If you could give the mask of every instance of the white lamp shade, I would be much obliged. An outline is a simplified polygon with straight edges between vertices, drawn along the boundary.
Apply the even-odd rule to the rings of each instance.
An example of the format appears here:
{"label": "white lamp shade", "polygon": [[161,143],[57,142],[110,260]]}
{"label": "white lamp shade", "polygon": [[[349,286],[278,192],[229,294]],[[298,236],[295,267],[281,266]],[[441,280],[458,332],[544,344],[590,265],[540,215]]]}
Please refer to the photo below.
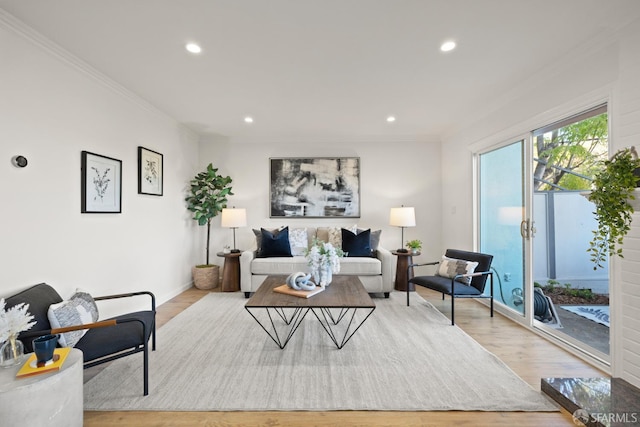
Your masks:
{"label": "white lamp shade", "polygon": [[246,216],[246,209],[240,208],[223,208],[221,215],[221,226],[227,228],[234,228],[243,227],[247,225]]}
{"label": "white lamp shade", "polygon": [[415,215],[415,211],[414,207],[400,207],[398,208],[391,208],[390,215],[389,223],[391,226],[404,227],[412,227],[416,226]]}

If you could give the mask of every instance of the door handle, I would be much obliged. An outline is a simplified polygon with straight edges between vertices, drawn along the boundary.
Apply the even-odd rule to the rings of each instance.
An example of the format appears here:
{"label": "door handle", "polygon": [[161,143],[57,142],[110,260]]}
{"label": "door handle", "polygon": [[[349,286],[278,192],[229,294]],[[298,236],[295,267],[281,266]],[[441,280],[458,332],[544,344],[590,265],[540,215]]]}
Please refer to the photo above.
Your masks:
{"label": "door handle", "polygon": [[520,231],[522,238],[526,239],[530,239],[534,237],[536,232],[536,230],[535,225],[534,227],[535,222],[530,220],[531,219],[526,219],[521,221],[520,227]]}
{"label": "door handle", "polygon": [[522,220],[520,224],[520,229],[521,237],[524,239],[528,239],[530,238],[529,233],[529,220],[527,219],[523,220]]}

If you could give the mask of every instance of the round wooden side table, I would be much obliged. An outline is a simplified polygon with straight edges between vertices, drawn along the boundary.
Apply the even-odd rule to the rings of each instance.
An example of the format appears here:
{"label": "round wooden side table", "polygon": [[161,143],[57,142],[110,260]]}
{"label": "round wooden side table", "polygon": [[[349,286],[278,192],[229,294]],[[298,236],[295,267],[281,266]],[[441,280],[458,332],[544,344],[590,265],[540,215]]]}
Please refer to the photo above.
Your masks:
{"label": "round wooden side table", "polygon": [[420,255],[420,252],[404,252],[392,251],[393,254],[397,256],[397,262],[395,282],[395,290],[402,291],[407,291],[407,284],[409,287],[409,291],[415,291],[415,287],[413,283],[408,283],[408,280],[413,277],[413,268],[408,271],[409,265],[413,263],[413,255]]}
{"label": "round wooden side table", "polygon": [[240,264],[239,259],[242,253],[240,252],[232,252],[230,253],[218,252],[217,256],[225,258],[223,269],[221,291],[226,292],[234,292],[240,290]]}

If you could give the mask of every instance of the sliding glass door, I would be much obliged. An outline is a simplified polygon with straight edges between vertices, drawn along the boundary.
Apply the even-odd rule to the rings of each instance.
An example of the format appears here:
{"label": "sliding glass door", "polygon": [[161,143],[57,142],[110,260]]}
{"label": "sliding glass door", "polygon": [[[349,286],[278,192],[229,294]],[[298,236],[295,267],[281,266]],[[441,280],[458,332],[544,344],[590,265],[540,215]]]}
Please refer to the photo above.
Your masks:
{"label": "sliding glass door", "polygon": [[601,267],[595,267],[587,250],[597,224],[593,214],[595,207],[587,197],[594,175],[608,155],[608,117],[606,104],[590,110],[532,131],[533,155],[531,162],[533,173],[533,215],[538,229],[533,244],[533,266],[534,296],[540,300],[534,315],[534,326],[607,363],[610,351],[609,310],[609,262],[604,262]]}
{"label": "sliding glass door", "polygon": [[528,326],[533,326],[574,348],[608,364],[609,358],[609,278],[608,262],[595,269],[587,251],[597,223],[593,216],[594,206],[587,198],[591,182],[608,155],[608,126],[606,105],[602,105],[532,131],[520,139],[477,153],[478,182],[477,212],[478,250],[494,255],[494,298],[506,314]]}
{"label": "sliding glass door", "polygon": [[524,235],[529,232],[530,224],[525,220],[524,211],[525,204],[524,139],[479,155],[479,208],[478,212],[479,228],[479,251],[494,255],[492,266],[494,270],[494,300],[502,304],[520,314],[524,314],[525,254]]}

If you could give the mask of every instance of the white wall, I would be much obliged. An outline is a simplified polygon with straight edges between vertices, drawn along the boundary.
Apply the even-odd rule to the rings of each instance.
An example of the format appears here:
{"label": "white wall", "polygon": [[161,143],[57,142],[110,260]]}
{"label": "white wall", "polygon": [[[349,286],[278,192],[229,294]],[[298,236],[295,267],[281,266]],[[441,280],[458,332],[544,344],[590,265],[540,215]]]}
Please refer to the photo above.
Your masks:
{"label": "white wall", "polygon": [[[222,137],[207,137],[201,142],[200,151],[201,169],[210,162],[220,169],[219,173],[233,177],[233,193],[229,205],[247,209],[248,227],[236,230],[237,245],[241,249],[249,248],[254,242],[252,228],[286,226],[325,226],[355,224],[363,228],[382,229],[381,245],[389,249],[400,248],[401,230],[388,225],[390,208],[402,205],[415,207],[417,227],[404,229],[405,240],[418,239],[423,241],[424,248],[419,259],[427,260],[439,259],[441,254],[440,175],[440,145],[438,141],[381,140],[374,138],[354,140],[342,139],[315,142],[311,137],[294,141],[230,141]],[[332,157],[360,157],[361,167],[360,195],[361,199],[361,218],[338,219],[269,218],[269,157]],[[232,232],[228,229],[220,229],[220,217],[214,219],[211,242],[212,250],[219,251],[227,244],[232,245]]]}
{"label": "white wall", "polygon": [[[74,58],[51,43],[26,29],[13,28],[0,22],[0,197],[2,201],[0,231],[0,296],[7,296],[36,283],[48,282],[67,298],[79,286],[96,295],[142,290],[152,290],[161,302],[173,296],[190,284],[190,268],[195,262],[197,246],[194,237],[196,229],[185,208],[184,195],[186,184],[197,169],[198,138],[167,117],[92,70],[80,71]],[[82,149],[122,160],[122,214],[80,214],[80,163]],[[137,149],[139,145],[164,154],[164,196],[137,195]],[[18,154],[28,157],[29,165],[21,170],[11,165],[11,158]],[[102,314],[108,315],[120,309],[105,307]],[[24,36],[38,41],[43,46],[37,46]]]}
{"label": "white wall", "polygon": [[[625,258],[616,262],[616,285],[620,290],[617,300],[622,315],[615,318],[615,326],[619,332],[621,352],[617,353],[615,374],[640,387],[640,213],[636,205],[636,212],[633,216],[632,229],[626,239],[623,251]],[[630,26],[621,39],[620,46],[620,60],[619,83],[616,94],[616,119],[615,126],[616,148],[633,146],[640,149],[640,22],[636,22],[634,26]]]}
{"label": "white wall", "polygon": [[[542,68],[515,90],[506,92],[496,100],[487,103],[487,108],[460,130],[444,139],[442,158],[443,176],[443,229],[451,231],[443,235],[443,246],[473,246],[473,189],[472,152],[508,141],[515,141],[527,132],[605,101],[609,101],[610,123],[610,143],[612,151],[637,143],[640,132],[640,70],[640,22],[635,22],[618,34],[612,34],[605,39],[592,40],[557,61]],[[640,337],[638,333],[640,322],[640,285],[640,250],[624,250],[627,255],[624,262],[613,260],[611,264],[612,273],[610,287],[613,308],[612,313],[613,322],[612,373],[640,387]],[[633,235],[629,242],[639,246]],[[640,236],[640,229],[635,229],[635,237]],[[466,164],[468,168],[460,168],[459,164]]]}
{"label": "white wall", "polygon": [[[586,250],[593,235],[592,230],[597,229],[597,221],[593,214],[595,205],[579,192],[565,191],[533,193],[533,218],[536,229],[535,237],[532,242],[534,263],[533,268],[533,277],[534,281],[545,285],[550,278],[557,280],[562,284],[569,283],[575,287],[590,289],[596,293],[609,293],[609,269],[608,262],[603,262],[603,268],[594,270],[590,255]],[[555,275],[550,277],[550,261],[552,261]],[[549,253],[550,246],[549,239],[551,239],[554,250]],[[553,219],[552,224],[548,224],[549,218]]]}

